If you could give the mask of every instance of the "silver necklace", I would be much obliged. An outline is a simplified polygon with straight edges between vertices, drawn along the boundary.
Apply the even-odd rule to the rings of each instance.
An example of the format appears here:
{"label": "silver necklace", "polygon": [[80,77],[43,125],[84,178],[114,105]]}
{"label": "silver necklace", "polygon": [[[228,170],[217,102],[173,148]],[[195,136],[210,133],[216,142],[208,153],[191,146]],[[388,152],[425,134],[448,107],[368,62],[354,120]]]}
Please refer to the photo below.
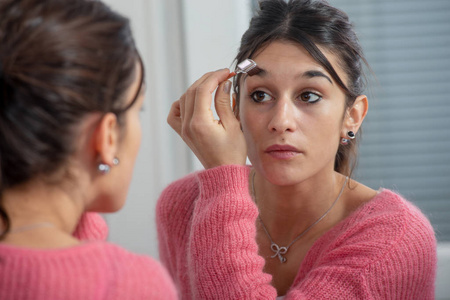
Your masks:
{"label": "silver necklace", "polygon": [[7,234],[18,233],[35,229],[39,228],[50,227],[55,227],[55,225],[49,222],[39,222],[41,223],[37,223],[23,226],[13,229],[8,232],[9,233]]}
{"label": "silver necklace", "polygon": [[[260,222],[271,243],[271,249],[275,254],[270,257],[273,258],[278,257],[281,263],[284,263],[288,260],[284,256],[288,251],[291,246],[303,236],[313,227],[323,219],[331,210],[337,202],[341,196],[345,188],[345,186],[348,180],[347,176],[337,197],[327,211],[313,223],[308,227],[294,239],[291,243],[286,246],[281,247],[273,241],[259,214],[258,216],[259,222]],[[254,184],[254,180],[256,172],[253,172],[252,181],[252,192],[255,199],[256,204],[256,196]]]}

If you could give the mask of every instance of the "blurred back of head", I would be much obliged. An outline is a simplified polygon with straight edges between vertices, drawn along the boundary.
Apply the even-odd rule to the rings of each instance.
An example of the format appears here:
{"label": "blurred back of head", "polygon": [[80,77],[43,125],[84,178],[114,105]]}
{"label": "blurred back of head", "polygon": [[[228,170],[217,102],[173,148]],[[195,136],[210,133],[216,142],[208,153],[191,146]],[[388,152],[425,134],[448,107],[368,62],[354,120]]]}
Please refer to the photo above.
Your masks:
{"label": "blurred back of head", "polygon": [[93,112],[107,113],[112,112],[116,114],[120,123],[121,115],[131,104],[127,104],[124,95],[134,79],[136,63],[139,59],[132,36],[128,20],[114,12],[101,2],[86,0],[0,0],[0,181],[0,195],[3,190],[25,182],[37,176],[48,176],[62,169],[76,149],[76,129],[86,115]]}

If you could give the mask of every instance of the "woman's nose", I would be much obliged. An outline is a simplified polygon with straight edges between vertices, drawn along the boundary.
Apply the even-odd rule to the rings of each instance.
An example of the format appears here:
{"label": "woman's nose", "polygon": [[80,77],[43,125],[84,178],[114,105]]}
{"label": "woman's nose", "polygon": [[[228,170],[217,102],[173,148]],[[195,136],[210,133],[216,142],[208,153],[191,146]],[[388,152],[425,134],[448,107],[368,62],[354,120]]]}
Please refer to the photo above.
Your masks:
{"label": "woman's nose", "polygon": [[296,119],[295,121],[296,113],[296,108],[294,104],[291,99],[279,99],[271,110],[272,116],[268,125],[269,131],[274,132],[282,133],[288,131],[292,132],[296,130]]}

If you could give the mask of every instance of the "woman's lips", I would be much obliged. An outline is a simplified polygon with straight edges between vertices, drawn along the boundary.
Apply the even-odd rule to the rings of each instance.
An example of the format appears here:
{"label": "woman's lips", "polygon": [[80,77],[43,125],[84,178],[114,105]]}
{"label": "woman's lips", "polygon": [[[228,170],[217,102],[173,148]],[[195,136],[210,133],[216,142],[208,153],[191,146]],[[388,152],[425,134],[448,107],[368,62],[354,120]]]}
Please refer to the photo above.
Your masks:
{"label": "woman's lips", "polygon": [[265,152],[274,158],[281,159],[289,159],[300,154],[302,152],[296,148],[292,146],[288,145],[272,145],[265,150]]}

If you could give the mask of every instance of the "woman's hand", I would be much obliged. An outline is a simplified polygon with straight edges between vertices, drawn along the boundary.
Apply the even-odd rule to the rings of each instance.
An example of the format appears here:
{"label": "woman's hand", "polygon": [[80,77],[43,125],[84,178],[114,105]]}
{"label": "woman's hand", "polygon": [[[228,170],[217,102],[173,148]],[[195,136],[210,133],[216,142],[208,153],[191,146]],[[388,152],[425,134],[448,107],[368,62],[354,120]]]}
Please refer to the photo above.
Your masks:
{"label": "woman's hand", "polygon": [[[231,83],[226,79],[230,73],[228,69],[224,69],[205,74],[192,85],[181,98],[173,103],[167,120],[169,124],[182,138],[191,149],[206,169],[216,167],[222,165],[239,164],[244,165],[246,161],[247,150],[243,134],[240,128],[240,124],[233,112],[230,105],[230,97]],[[220,119],[215,121],[211,107],[212,95],[216,88],[215,101],[215,109]]]}

